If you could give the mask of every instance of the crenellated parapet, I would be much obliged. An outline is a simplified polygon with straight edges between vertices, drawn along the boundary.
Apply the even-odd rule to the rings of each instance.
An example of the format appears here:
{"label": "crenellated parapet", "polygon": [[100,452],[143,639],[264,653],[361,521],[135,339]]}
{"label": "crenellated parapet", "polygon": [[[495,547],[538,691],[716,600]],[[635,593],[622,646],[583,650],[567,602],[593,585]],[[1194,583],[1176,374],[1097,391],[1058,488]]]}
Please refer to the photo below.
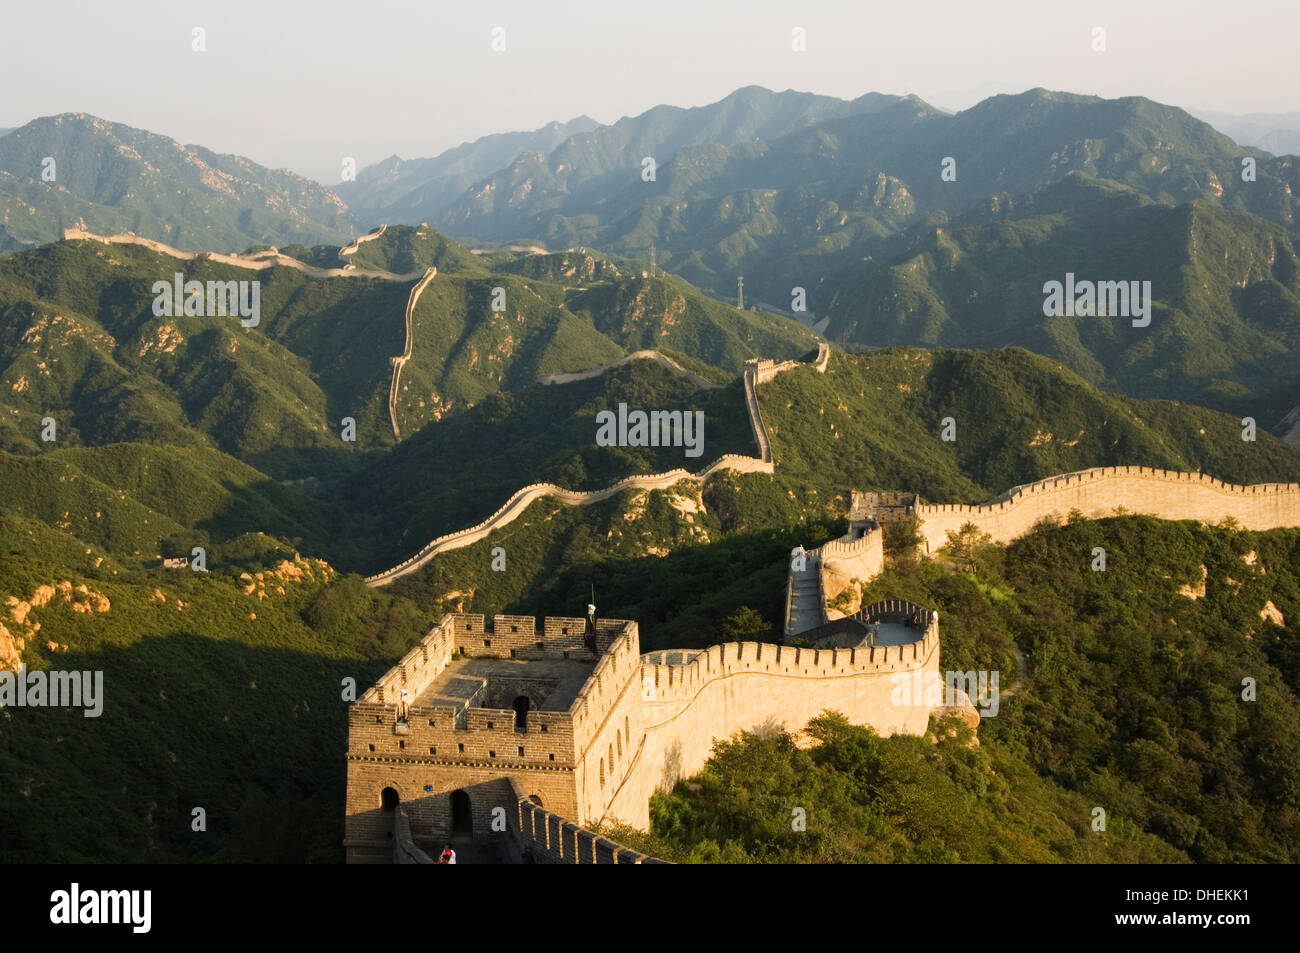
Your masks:
{"label": "crenellated parapet", "polygon": [[1006,543],[1024,534],[1043,518],[1065,519],[1073,510],[1093,519],[1125,512],[1175,520],[1193,520],[1213,524],[1231,516],[1242,528],[1256,530],[1300,526],[1300,483],[1277,483],[1246,485],[1232,484],[1203,473],[1182,472],[1141,466],[1108,466],[1065,474],[1012,488],[998,498],[984,505],[938,504],[919,503],[915,508],[928,552],[946,544],[947,534],[970,522],[991,535],[995,542]]}
{"label": "crenellated parapet", "polygon": [[[641,654],[637,624],[624,620],[553,618],[507,615],[449,614],[349,708],[347,845],[354,860],[392,856],[403,862],[419,861],[414,847],[435,841],[458,828],[457,815],[477,830],[489,824],[502,798],[496,784],[506,778],[522,793],[509,806],[520,841],[546,862],[603,863],[652,862],[602,839],[583,825],[617,820],[646,829],[650,794],[704,767],[716,739],[779,726],[796,734],[826,708],[885,733],[926,731],[930,709],[895,704],[891,688],[898,677],[937,671],[939,650],[937,614],[929,613],[913,641],[819,649],[750,642]],[[396,824],[408,815],[411,833],[396,850],[385,848],[381,833],[394,830],[389,802],[402,805]]]}

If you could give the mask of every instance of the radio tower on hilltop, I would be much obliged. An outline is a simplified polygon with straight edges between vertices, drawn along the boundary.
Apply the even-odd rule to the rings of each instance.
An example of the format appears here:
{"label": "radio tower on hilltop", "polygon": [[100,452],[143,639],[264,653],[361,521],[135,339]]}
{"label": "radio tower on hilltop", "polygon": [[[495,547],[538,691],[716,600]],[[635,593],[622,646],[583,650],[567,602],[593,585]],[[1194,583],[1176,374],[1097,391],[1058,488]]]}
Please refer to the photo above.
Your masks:
{"label": "radio tower on hilltop", "polygon": [[738,276],[738,309],[744,310],[743,293],[743,276]]}

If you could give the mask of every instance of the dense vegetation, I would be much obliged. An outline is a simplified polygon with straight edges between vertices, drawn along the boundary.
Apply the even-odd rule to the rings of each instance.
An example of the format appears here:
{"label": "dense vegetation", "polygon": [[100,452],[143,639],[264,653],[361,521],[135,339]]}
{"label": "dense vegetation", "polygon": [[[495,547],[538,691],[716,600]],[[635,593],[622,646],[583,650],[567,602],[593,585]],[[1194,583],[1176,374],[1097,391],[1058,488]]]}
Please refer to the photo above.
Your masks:
{"label": "dense vegetation", "polygon": [[[916,492],[932,502],[983,503],[1015,485],[1094,466],[1126,464],[1202,471],[1239,484],[1300,479],[1300,453],[1260,429],[1254,442],[1244,441],[1239,419],[1192,405],[1122,397],[1097,390],[1051,360],[1014,348],[989,352],[894,348],[860,355],[833,354],[826,375],[805,367],[783,374],[759,390],[779,475],[835,488],[853,486]],[[942,440],[946,417],[954,420],[955,440]]]}
{"label": "dense vegetation", "polygon": [[[740,737],[716,744],[714,758],[701,774],[652,799],[653,834],[617,833],[636,846],[675,860],[748,862],[1047,861],[1092,862],[1296,862],[1300,857],[1300,747],[1293,730],[1300,712],[1300,648],[1293,624],[1300,610],[1300,531],[1251,533],[1138,517],[1044,526],[1007,548],[985,547],[974,571],[957,572],[931,560],[888,571],[867,587],[866,598],[904,597],[942,610],[942,669],[1000,670],[1000,710],[980,723],[978,748],[953,726],[939,727],[940,743],[912,737],[878,738],[872,731],[826,716],[808,727],[819,746],[802,750],[786,735]],[[791,830],[792,807],[807,811],[807,832]],[[1110,555],[1105,572],[1091,569],[1096,545]],[[1027,658],[1024,672],[1007,655],[1014,643]],[[1093,830],[1094,808],[1106,811],[1106,831]]]}
{"label": "dense vegetation", "polygon": [[[181,262],[136,246],[106,246],[92,242],[63,242],[0,259],[0,406],[0,448],[20,452],[38,450],[41,419],[55,416],[60,446],[128,441],[216,446],[277,478],[298,479],[351,467],[358,449],[385,448],[394,444],[388,404],[393,358],[405,349],[404,313],[413,283],[361,278],[314,279],[288,267],[255,272],[207,261]],[[609,287],[593,286],[570,311],[566,284],[509,273],[489,274],[477,258],[434,232],[397,228],[359,247],[375,266],[400,272],[436,262],[440,270],[419,301],[412,321],[413,353],[402,372],[397,411],[403,434],[472,406],[490,394],[522,390],[545,374],[587,370],[649,345],[692,355],[686,362],[713,380],[727,380],[750,356],[799,357],[815,346],[816,337],[797,323],[736,311],[673,279],[607,279]],[[260,324],[244,329],[234,318],[154,317],[152,284],[179,271],[196,281],[260,280]],[[343,418],[356,421],[356,442],[349,446],[340,439]],[[497,287],[504,289],[504,311],[493,310]]]}
{"label": "dense vegetation", "polygon": [[[945,217],[909,229],[862,268],[827,310],[826,334],[833,339],[872,345],[912,344],[991,348],[1015,344],[1060,361],[1091,383],[1132,396],[1175,398],[1254,417],[1271,428],[1295,405],[1296,353],[1300,343],[1300,280],[1295,266],[1300,239],[1293,230],[1248,213],[1228,211],[1203,198],[1177,207],[1155,203],[1135,190],[1077,173],[1028,197],[1001,197],[949,222]],[[1063,282],[1068,271],[1079,280],[1150,281],[1150,327],[1134,327],[1129,317],[1043,317],[1044,282]]]}
{"label": "dense vegetation", "polygon": [[[316,862],[341,860],[341,824],[344,784],[339,758],[347,733],[342,679],[351,677],[362,690],[435,621],[404,599],[366,588],[357,576],[340,578],[323,563],[304,561],[266,537],[246,536],[209,552],[210,571],[133,569],[101,548],[87,548],[40,522],[9,514],[0,518],[0,593],[34,607],[40,586],[56,587],[52,601],[27,613],[40,632],[6,618],[11,634],[28,637],[22,658],[33,668],[104,672],[104,713],[89,719],[79,709],[17,708],[0,711],[0,862]],[[206,832],[191,830],[194,807],[206,810]]]}

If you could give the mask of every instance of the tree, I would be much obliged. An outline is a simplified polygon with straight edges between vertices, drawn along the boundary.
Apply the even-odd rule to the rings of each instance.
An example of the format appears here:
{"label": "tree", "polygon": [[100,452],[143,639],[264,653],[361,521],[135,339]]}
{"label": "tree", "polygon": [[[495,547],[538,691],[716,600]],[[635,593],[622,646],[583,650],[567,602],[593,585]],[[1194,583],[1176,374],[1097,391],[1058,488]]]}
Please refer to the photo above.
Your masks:
{"label": "tree", "polygon": [[764,618],[755,610],[747,606],[740,606],[721,623],[718,631],[722,642],[752,640],[759,641],[770,634],[771,628]]}
{"label": "tree", "polygon": [[992,540],[991,534],[981,531],[975,523],[968,521],[957,531],[947,531],[947,548],[951,556],[961,565],[969,571],[974,571],[976,567],[976,557],[982,547],[991,544]]}
{"label": "tree", "polygon": [[912,516],[905,519],[883,523],[883,548],[886,555],[892,557],[897,564],[908,569],[917,563],[917,551],[923,539],[919,531],[919,521],[917,517]]}

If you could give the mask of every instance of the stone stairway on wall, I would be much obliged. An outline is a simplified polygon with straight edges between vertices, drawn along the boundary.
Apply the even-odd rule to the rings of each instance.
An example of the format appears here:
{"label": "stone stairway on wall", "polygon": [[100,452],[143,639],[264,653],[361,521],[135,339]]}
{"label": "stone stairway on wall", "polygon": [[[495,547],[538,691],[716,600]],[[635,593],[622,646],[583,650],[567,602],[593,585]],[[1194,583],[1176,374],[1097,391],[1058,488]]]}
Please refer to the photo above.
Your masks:
{"label": "stone stairway on wall", "polygon": [[823,624],[823,605],[820,575],[820,555],[809,552],[806,557],[805,566],[801,571],[790,570],[790,596],[786,624],[786,637],[791,638]]}

